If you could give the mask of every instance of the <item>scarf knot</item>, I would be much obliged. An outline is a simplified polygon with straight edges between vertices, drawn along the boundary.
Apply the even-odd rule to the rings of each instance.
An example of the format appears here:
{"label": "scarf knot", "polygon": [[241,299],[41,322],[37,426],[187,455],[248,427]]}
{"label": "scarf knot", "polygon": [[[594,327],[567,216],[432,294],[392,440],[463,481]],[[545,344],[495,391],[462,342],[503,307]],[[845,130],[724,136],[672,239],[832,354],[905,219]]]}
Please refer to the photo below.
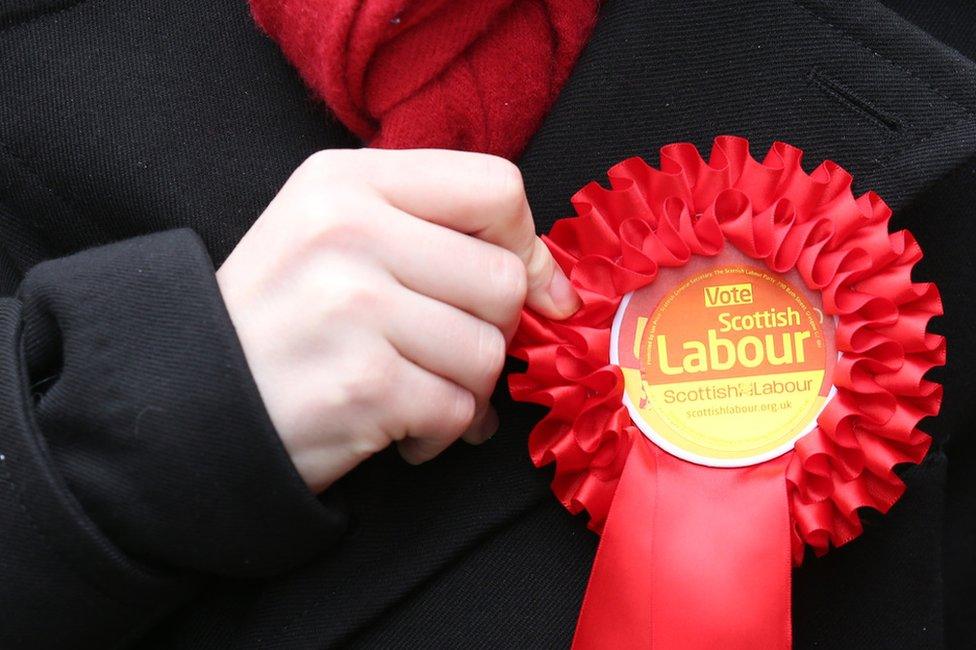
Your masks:
{"label": "scarf knot", "polygon": [[275,40],[312,90],[327,103],[337,117],[369,146],[391,148],[435,147],[480,151],[513,158],[521,152],[565,82],[595,23],[599,0],[481,0],[472,3],[449,0],[250,0],[253,15],[260,26]]}

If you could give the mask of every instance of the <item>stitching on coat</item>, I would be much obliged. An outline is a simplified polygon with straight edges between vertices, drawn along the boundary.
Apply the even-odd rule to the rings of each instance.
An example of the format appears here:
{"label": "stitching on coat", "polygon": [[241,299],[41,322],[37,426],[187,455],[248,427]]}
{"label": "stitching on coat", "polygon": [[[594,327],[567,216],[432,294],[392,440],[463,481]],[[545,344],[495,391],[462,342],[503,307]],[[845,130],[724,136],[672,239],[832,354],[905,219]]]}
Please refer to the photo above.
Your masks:
{"label": "stitching on coat", "polygon": [[806,78],[809,83],[840,103],[842,107],[859,117],[868,119],[876,126],[890,133],[898,133],[903,127],[903,123],[898,117],[879,108],[871,102],[857,94],[850,88],[814,67],[810,71]]}
{"label": "stitching on coat", "polygon": [[[880,167],[885,167],[892,161],[903,155],[906,151],[949,131],[964,123],[976,121],[976,112],[971,108],[950,97],[908,68],[895,62],[854,37],[844,29],[833,24],[810,7],[806,6],[803,0],[790,0],[794,5],[834,31],[847,41],[869,52],[875,57],[894,67],[944,100],[962,111],[964,115],[944,125],[937,127],[907,142],[901,147],[890,154],[876,161]],[[935,442],[921,463],[911,466],[906,472],[905,477],[909,476],[919,468],[933,462],[933,458],[940,457],[945,458],[944,447],[949,438],[948,434],[944,440],[931,439]],[[936,183],[949,174],[951,169],[930,184]]]}
{"label": "stitching on coat", "polygon": [[974,123],[973,117],[967,117],[963,116],[945,125],[934,129],[905,144],[905,145],[880,159],[878,162],[883,166],[887,165],[889,162],[898,158],[908,150],[916,147],[964,123]]}
{"label": "stitching on coat", "polygon": [[920,134],[906,142],[903,146],[891,153],[875,161],[882,168],[911,149],[965,122],[976,122],[976,112],[969,107],[950,97],[944,92],[937,88],[908,68],[895,62],[854,37],[844,29],[830,22],[813,9],[805,5],[803,0],[790,0],[795,6],[835,32],[850,43],[870,53],[875,57],[893,67],[920,84],[951,105],[963,111],[963,116],[954,120],[947,124],[938,126],[926,133]]}
{"label": "stitching on coat", "polygon": [[973,109],[962,104],[934,86],[911,70],[883,55],[863,42],[855,38],[846,30],[830,22],[815,11],[804,4],[802,0],[790,0],[794,5],[839,34],[846,40],[867,51],[877,58],[896,68],[954,106],[960,109],[976,120],[976,114]]}

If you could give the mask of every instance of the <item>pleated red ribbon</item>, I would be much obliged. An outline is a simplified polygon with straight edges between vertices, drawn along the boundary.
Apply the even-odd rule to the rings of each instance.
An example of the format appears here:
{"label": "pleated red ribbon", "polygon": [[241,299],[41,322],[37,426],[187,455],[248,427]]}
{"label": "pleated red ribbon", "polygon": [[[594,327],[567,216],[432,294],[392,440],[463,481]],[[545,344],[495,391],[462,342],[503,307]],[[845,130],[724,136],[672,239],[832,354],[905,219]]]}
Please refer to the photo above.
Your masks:
{"label": "pleated red ribbon", "polygon": [[[858,509],[867,506],[886,513],[905,488],[893,469],[899,463],[920,463],[931,439],[916,427],[921,419],[938,413],[942,387],[923,378],[928,370],[945,362],[945,341],[926,330],[929,319],[942,313],[936,286],[910,280],[921,251],[908,232],[888,233],[890,210],[874,192],[854,197],[849,173],[827,161],[808,174],[800,166],[802,151],[776,142],[761,163],[751,156],[745,139],[718,137],[706,163],[691,144],[668,145],[661,150],[661,170],[631,158],[609,170],[610,190],[592,182],[573,197],[578,216],[558,221],[545,241],[583,299],[583,308],[570,320],[555,323],[526,310],[510,353],[528,362],[526,373],[510,376],[512,397],[551,408],[530,434],[529,451],[536,466],[556,462],[553,492],[572,513],[589,512],[591,528],[602,536],[576,631],[574,648],[781,648],[790,647],[790,572],[802,560],[806,544],[819,554],[852,540],[862,532]],[[795,272],[810,291],[819,292],[824,313],[835,318],[834,348],[841,354],[832,373],[835,392],[817,419],[817,426],[797,441],[792,451],[747,468],[714,468],[683,461],[660,449],[637,429],[623,404],[624,376],[609,360],[611,324],[624,295],[654,282],[660,268],[684,266],[694,256],[717,256],[727,244],[777,273]]]}

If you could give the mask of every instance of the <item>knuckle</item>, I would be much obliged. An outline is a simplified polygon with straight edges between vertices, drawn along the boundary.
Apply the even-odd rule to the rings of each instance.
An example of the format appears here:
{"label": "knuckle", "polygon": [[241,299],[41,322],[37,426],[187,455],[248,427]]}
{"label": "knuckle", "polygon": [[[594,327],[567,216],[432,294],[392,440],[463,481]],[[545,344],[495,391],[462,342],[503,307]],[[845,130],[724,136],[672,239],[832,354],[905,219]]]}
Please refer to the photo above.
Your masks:
{"label": "knuckle", "polygon": [[[328,297],[322,304],[327,310],[330,316],[353,316],[373,314],[380,300],[379,291],[374,284],[348,277],[338,281],[323,274],[323,281],[327,285],[323,291]],[[341,282],[340,286],[335,286],[337,282]]]}
{"label": "knuckle", "polygon": [[371,406],[382,400],[387,393],[392,387],[392,379],[388,370],[392,361],[391,355],[381,350],[363,350],[350,365],[338,380],[342,401],[347,405],[356,407],[361,406]]}
{"label": "knuckle", "polygon": [[484,159],[484,177],[490,194],[506,207],[505,214],[517,215],[519,209],[525,201],[524,181],[520,169],[513,163],[501,157],[486,155]]}
{"label": "knuckle", "polygon": [[446,400],[445,409],[445,424],[451,437],[457,437],[470,426],[476,413],[476,401],[472,393],[457,387]]}
{"label": "knuckle", "polygon": [[554,260],[541,240],[535,239],[532,251],[526,264],[527,277],[531,279],[531,286],[527,287],[531,290],[539,289],[545,283],[551,279],[555,264]]}
{"label": "knuckle", "polygon": [[310,245],[314,247],[327,247],[352,248],[366,240],[370,235],[366,221],[349,217],[351,211],[342,209],[342,205],[333,205],[320,211],[317,215],[310,217],[305,231]]}
{"label": "knuckle", "polygon": [[367,377],[371,387],[366,392],[374,403],[385,405],[389,403],[394,395],[403,388],[398,369],[401,364],[401,358],[390,346],[384,346],[374,355],[363,363],[362,371]]}
{"label": "knuckle", "polygon": [[305,198],[313,198],[308,204],[318,215],[323,208],[341,202],[342,196],[357,197],[362,196],[368,186],[364,172],[368,167],[367,153],[359,149],[331,149],[317,151],[304,160],[294,171],[286,184],[291,196],[298,194]]}
{"label": "knuckle", "polygon": [[364,373],[362,368],[356,367],[352,367],[340,381],[341,393],[342,402],[348,405],[361,405],[371,403],[375,390],[375,384],[372,377]]}
{"label": "knuckle", "polygon": [[363,458],[367,458],[385,449],[393,439],[380,428],[375,426],[369,426],[357,431],[351,431],[349,443],[351,449],[356,457]]}
{"label": "knuckle", "polygon": [[347,174],[358,156],[357,149],[327,149],[317,151],[309,156],[301,165],[301,169],[318,179],[339,177]]}
{"label": "knuckle", "polygon": [[477,355],[485,382],[490,390],[500,374],[505,362],[506,352],[506,341],[503,333],[496,327],[487,324],[479,333],[478,351]]}
{"label": "knuckle", "polygon": [[361,251],[365,245],[374,240],[376,235],[368,219],[361,218],[363,210],[355,204],[354,199],[343,195],[324,198],[317,193],[305,193],[293,202],[292,219],[286,235],[295,255],[301,257],[314,257],[320,253],[332,251],[342,252]]}
{"label": "knuckle", "polygon": [[293,218],[290,230],[299,247],[309,252],[326,248],[352,249],[377,238],[377,230],[370,216],[371,207],[361,187],[350,185],[335,188],[315,187],[301,188],[290,201],[290,212]]}
{"label": "knuckle", "polygon": [[527,292],[527,278],[526,269],[520,258],[515,254],[505,250],[500,250],[489,259],[489,276],[491,284],[499,299],[507,310],[517,311],[523,305]]}

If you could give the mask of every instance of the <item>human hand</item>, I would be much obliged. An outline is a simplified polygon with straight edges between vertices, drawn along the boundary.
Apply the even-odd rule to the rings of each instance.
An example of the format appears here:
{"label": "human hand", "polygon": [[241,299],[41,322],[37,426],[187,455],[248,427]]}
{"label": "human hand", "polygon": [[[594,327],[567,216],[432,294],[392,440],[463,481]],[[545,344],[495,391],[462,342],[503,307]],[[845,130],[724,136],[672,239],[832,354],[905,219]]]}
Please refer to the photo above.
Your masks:
{"label": "human hand", "polygon": [[313,155],[298,168],[217,272],[218,283],[267,411],[297,469],[310,488],[317,492],[393,441],[406,461],[417,464],[433,458],[459,437],[476,444],[492,436],[499,423],[488,401],[504,363],[506,344],[516,327],[523,303],[552,318],[566,318],[580,306],[577,295],[535,231],[518,167],[495,156],[444,150],[361,150],[328,150]]}

